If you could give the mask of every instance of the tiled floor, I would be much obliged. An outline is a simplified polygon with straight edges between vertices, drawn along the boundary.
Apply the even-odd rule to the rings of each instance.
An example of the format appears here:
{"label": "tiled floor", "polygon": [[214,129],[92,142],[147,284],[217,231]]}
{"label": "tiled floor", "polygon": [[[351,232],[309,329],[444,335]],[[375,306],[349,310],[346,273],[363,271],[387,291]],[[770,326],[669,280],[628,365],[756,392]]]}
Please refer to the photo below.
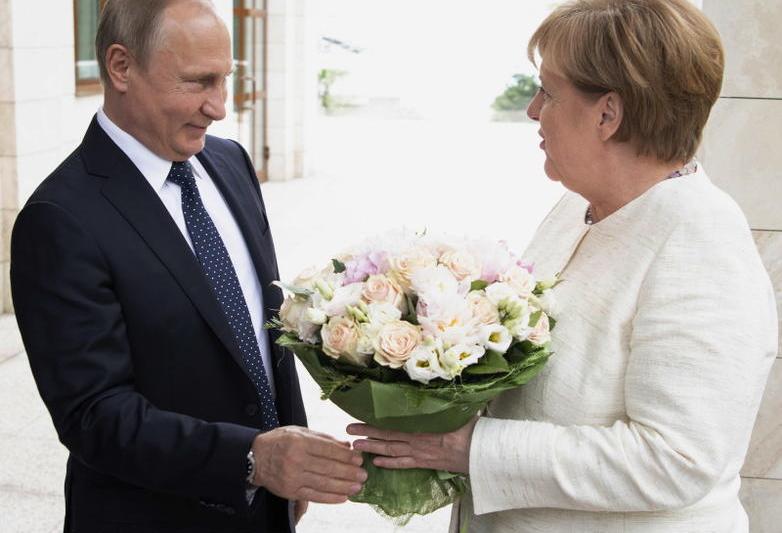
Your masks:
{"label": "tiled floor", "polygon": [[[290,278],[307,265],[326,261],[334,252],[364,236],[404,225],[447,233],[491,236],[507,240],[517,250],[529,240],[536,226],[561,193],[561,188],[544,178],[535,125],[527,123],[479,123],[403,121],[376,122],[368,119],[322,119],[310,142],[314,149],[308,157],[316,171],[313,178],[264,185],[264,193],[283,278]],[[0,532],[5,533],[53,533],[60,530],[63,511],[62,486],[66,451],[58,442],[50,420],[37,393],[12,316],[0,317]],[[404,528],[397,528],[364,505],[348,504],[341,506],[313,505],[299,527],[300,533],[386,532],[433,533],[447,530],[449,512],[447,508],[427,517],[414,519]],[[320,401],[317,387],[302,370],[302,384],[312,428],[346,438],[343,428],[351,419],[329,403]]]}

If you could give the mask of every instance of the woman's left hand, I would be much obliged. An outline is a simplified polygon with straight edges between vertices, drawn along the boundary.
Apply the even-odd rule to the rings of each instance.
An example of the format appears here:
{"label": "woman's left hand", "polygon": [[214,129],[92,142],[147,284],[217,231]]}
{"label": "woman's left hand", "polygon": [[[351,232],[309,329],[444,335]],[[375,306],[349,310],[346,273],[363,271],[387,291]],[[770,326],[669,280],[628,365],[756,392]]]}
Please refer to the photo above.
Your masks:
{"label": "woman's left hand", "polygon": [[469,474],[469,451],[474,427],[478,419],[477,415],[463,427],[449,433],[408,433],[381,429],[365,424],[352,424],[347,427],[347,434],[368,437],[368,439],[357,440],[353,444],[354,449],[378,455],[373,461],[374,465],[382,468],[395,469],[424,468],[465,474]]}

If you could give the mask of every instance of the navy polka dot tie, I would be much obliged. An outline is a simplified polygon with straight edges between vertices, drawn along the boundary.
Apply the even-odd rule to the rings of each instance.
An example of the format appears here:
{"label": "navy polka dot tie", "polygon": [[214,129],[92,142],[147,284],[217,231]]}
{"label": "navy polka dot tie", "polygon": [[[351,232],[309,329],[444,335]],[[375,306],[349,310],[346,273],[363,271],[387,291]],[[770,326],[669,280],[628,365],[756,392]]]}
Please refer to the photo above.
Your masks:
{"label": "navy polka dot tie", "polygon": [[196,184],[191,165],[186,161],[173,163],[167,179],[180,187],[182,195],[182,207],[187,229],[198,259],[214,291],[237,341],[246,367],[259,396],[263,421],[263,429],[271,429],[279,425],[275,406],[247,305],[234,268],[226,248],[211,218],[204,207]]}

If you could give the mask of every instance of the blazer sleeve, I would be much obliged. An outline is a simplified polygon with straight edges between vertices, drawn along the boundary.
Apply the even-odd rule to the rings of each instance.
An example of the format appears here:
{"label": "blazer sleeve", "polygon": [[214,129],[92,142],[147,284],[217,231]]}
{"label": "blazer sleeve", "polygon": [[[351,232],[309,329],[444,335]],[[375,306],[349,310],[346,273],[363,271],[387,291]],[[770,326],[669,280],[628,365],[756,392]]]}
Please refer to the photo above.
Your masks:
{"label": "blazer sleeve", "polygon": [[652,263],[639,292],[630,341],[630,355],[625,377],[626,418],[607,426],[563,426],[537,421],[516,421],[482,418],[476,426],[471,447],[470,474],[475,511],[479,514],[515,508],[555,508],[591,511],[633,512],[683,508],[700,500],[721,480],[737,476],[744,457],[766,379],[777,348],[774,294],[745,225],[712,221],[692,224],[685,221],[673,230]]}
{"label": "blazer sleeve", "polygon": [[148,489],[226,504],[240,510],[247,510],[245,495],[246,455],[257,430],[229,423],[210,423],[180,414],[157,409],[134,388],[133,356],[128,342],[121,308],[113,290],[111,272],[96,242],[71,214],[54,203],[38,201],[27,205],[18,216],[12,233],[11,272],[12,294],[18,321],[33,374],[43,400],[49,410],[60,439],[75,459],[98,471]]}

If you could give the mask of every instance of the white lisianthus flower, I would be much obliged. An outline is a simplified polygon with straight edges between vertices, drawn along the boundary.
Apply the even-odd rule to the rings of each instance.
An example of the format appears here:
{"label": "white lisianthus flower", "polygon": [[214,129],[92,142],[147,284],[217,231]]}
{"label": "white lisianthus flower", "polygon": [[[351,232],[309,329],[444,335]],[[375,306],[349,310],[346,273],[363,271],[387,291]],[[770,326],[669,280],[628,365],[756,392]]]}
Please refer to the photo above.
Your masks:
{"label": "white lisianthus flower", "polygon": [[506,352],[513,341],[513,337],[510,331],[505,327],[499,324],[484,325],[480,329],[480,341],[485,349],[497,352],[502,354]]}
{"label": "white lisianthus flower", "polygon": [[452,379],[458,375],[467,367],[478,362],[485,353],[485,349],[481,346],[473,344],[457,344],[448,349],[441,355],[440,360],[441,364],[444,369]]}
{"label": "white lisianthus flower", "polygon": [[410,379],[427,385],[432,379],[449,379],[448,375],[443,369],[439,360],[439,353],[438,343],[431,341],[417,347],[406,362],[404,368]]}
{"label": "white lisianthus flower", "polygon": [[489,324],[494,324],[499,322],[499,314],[497,310],[497,306],[487,297],[485,291],[470,291],[466,297],[467,305],[471,310],[474,318],[478,323],[486,325]]}
{"label": "white lisianthus flower", "polygon": [[439,263],[448,269],[458,281],[462,281],[467,280],[472,281],[480,278],[482,270],[482,266],[478,258],[468,251],[452,249],[446,251],[439,256]]}
{"label": "white lisianthus flower", "polygon": [[295,298],[286,298],[282,304],[279,313],[280,320],[282,321],[284,331],[296,334],[300,340],[312,344],[317,343],[318,339],[317,334],[320,326],[308,320],[306,316],[310,308],[308,301]]}
{"label": "white lisianthus flower", "polygon": [[513,265],[500,275],[498,279],[513,288],[517,295],[523,298],[530,296],[535,288],[536,282],[534,276],[526,269],[517,265]]}
{"label": "white lisianthus flower", "polygon": [[355,283],[339,287],[334,290],[331,298],[323,298],[320,303],[319,307],[330,317],[332,317],[346,314],[348,306],[357,306],[361,300],[363,288],[363,283]]}
{"label": "white lisianthus flower", "polygon": [[550,341],[551,337],[550,332],[550,323],[548,317],[545,313],[542,313],[535,325],[531,330],[527,337],[530,342],[538,346],[541,346]]}
{"label": "white lisianthus flower", "polygon": [[357,349],[359,337],[359,330],[357,325],[353,320],[343,317],[335,317],[330,320],[322,327],[321,332],[323,352],[331,358],[345,360],[353,364],[361,366],[367,366],[369,356],[359,353]]}
{"label": "white lisianthus flower", "polygon": [[311,307],[305,310],[305,319],[313,324],[320,325],[325,324],[328,319],[327,314],[321,309]]}
{"label": "white lisianthus flower", "polygon": [[363,288],[362,295],[365,301],[370,304],[375,303],[386,303],[394,306],[401,310],[404,310],[406,303],[403,292],[396,282],[384,275],[380,274],[376,275],[370,275],[365,282]]}
{"label": "white lisianthus flower", "polygon": [[375,350],[374,343],[380,328],[375,328],[369,323],[359,324],[359,334],[356,349],[358,353],[369,356],[373,355]]}
{"label": "white lisianthus flower", "polygon": [[405,321],[397,320],[388,323],[381,327],[378,333],[374,343],[375,352],[374,359],[378,364],[392,368],[400,368],[409,358],[413,351],[420,343],[422,339],[421,330],[416,326]]}
{"label": "white lisianthus flower", "polygon": [[410,290],[410,282],[412,274],[418,270],[428,267],[432,267],[436,265],[436,260],[433,254],[426,248],[422,246],[416,246],[416,247],[405,250],[388,258],[389,270],[387,273],[404,291]]}

